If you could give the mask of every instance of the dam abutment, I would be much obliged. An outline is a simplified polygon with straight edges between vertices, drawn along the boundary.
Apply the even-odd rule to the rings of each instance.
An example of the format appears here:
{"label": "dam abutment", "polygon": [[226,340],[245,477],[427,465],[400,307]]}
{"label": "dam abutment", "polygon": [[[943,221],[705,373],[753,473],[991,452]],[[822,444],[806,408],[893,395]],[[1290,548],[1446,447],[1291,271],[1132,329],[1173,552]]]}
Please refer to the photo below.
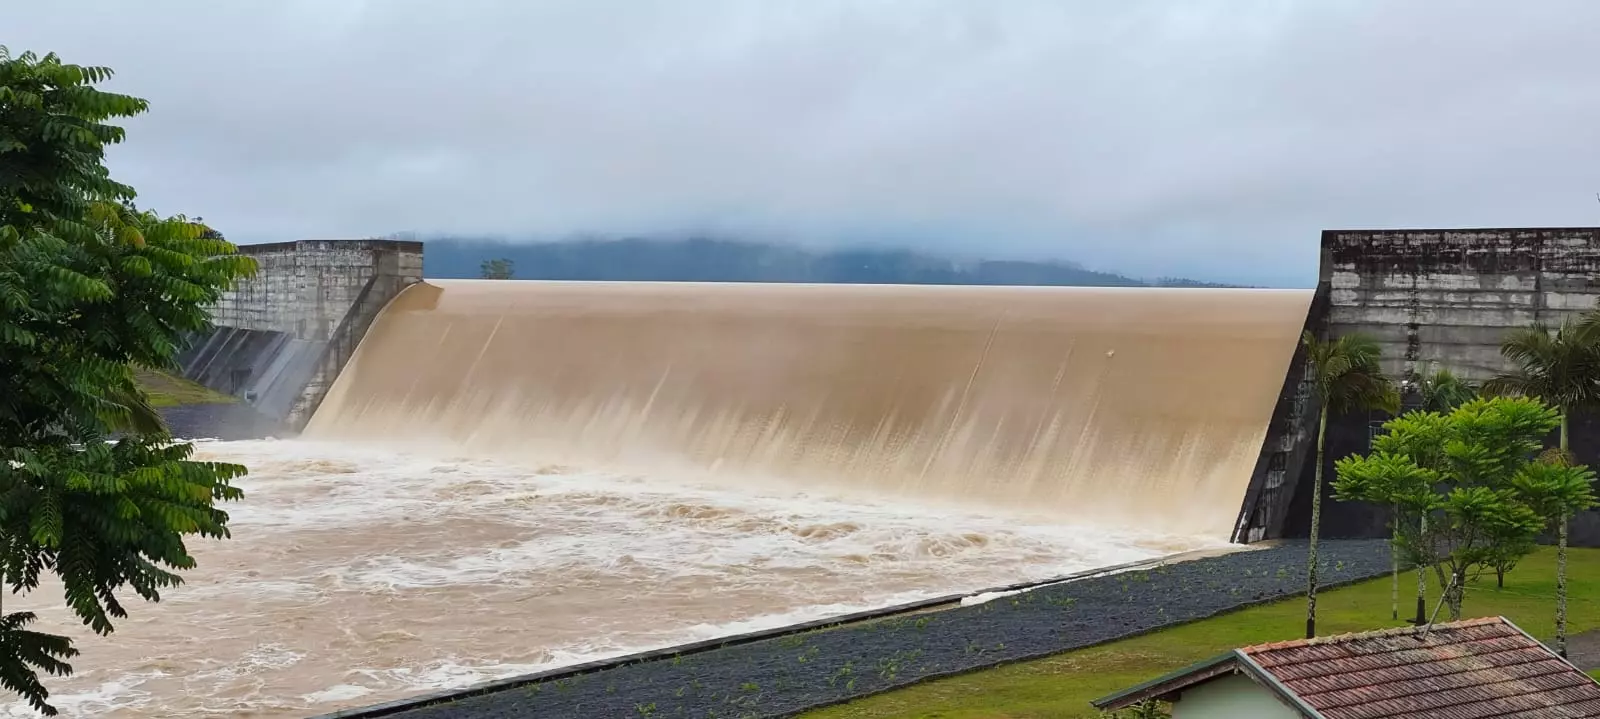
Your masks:
{"label": "dam abutment", "polygon": [[[1284,377],[1263,445],[1240,508],[1239,519],[1231,539],[1238,544],[1284,537],[1295,497],[1300,490],[1300,480],[1315,461],[1315,442],[1320,409],[1305,351],[1297,335],[1294,353]],[[1327,328],[1329,286],[1320,282],[1308,309],[1301,333],[1326,334]]]}
{"label": "dam abutment", "polygon": [[227,291],[212,310],[212,330],[195,338],[179,358],[183,376],[210,388],[239,397],[265,417],[291,431],[302,429],[382,308],[406,287],[422,280],[423,243],[386,240],[307,240],[238,246],[240,253],[256,259],[259,272]]}
{"label": "dam abutment", "polygon": [[1498,345],[1507,331],[1541,322],[1553,327],[1569,316],[1595,307],[1600,297],[1600,228],[1505,228],[1501,229],[1332,230],[1322,233],[1320,281],[1330,283],[1330,331],[1337,334],[1359,331],[1376,339],[1383,351],[1383,370],[1397,378],[1417,378],[1437,366],[1470,381],[1484,381],[1505,367]]}
{"label": "dam abutment", "polygon": [[[1567,317],[1595,308],[1600,296],[1600,228],[1518,228],[1329,230],[1322,233],[1319,281],[1328,288],[1327,331],[1331,336],[1359,332],[1374,338],[1382,347],[1384,372],[1398,379],[1413,381],[1442,368],[1476,384],[1507,368],[1498,346],[1508,331],[1541,322],[1555,328]],[[1331,489],[1325,486],[1322,532],[1327,537],[1379,537],[1388,534],[1386,507],[1331,501]],[[1324,473],[1331,478],[1335,459],[1370,450],[1370,441],[1388,416],[1377,412],[1358,412],[1330,419]],[[1600,423],[1592,412],[1580,412],[1572,419],[1571,446],[1579,462],[1600,465]],[[1307,536],[1314,462],[1307,462],[1299,476],[1283,536],[1297,538]],[[1573,518],[1569,541],[1576,546],[1600,546],[1600,511],[1592,510]]]}

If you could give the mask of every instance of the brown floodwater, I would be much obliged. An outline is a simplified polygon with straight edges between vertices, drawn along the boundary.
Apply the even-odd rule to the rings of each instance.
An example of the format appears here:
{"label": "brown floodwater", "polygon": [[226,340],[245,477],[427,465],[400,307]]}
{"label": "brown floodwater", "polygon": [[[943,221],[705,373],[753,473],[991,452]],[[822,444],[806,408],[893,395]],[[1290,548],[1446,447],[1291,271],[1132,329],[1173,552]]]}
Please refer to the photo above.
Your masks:
{"label": "brown floodwater", "polygon": [[427,282],[407,289],[380,316],[309,426],[307,434],[324,439],[430,443],[482,456],[718,475],[739,486],[786,480],[810,486],[867,487],[912,501],[933,498],[1055,513],[1063,520],[1156,517],[1171,531],[1226,535],[1232,530],[1312,295],[1298,290],[998,287],[478,281]]}
{"label": "brown floodwater", "polygon": [[[158,604],[135,602],[110,638],[90,637],[65,611],[54,586],[6,605],[40,610],[40,628],[80,638],[76,675],[47,680],[64,715],[87,717],[299,717],[648,648],[1222,544],[1233,525],[1310,297],[1309,293],[1254,290],[1151,290],[438,281],[410,288],[382,314],[301,440],[202,443],[202,455],[249,465],[245,500],[230,505],[234,539],[196,545],[200,567]],[[15,702],[0,707],[0,716],[33,716]]]}
{"label": "brown floodwater", "polygon": [[[68,633],[80,641],[75,676],[46,679],[56,704],[68,717],[301,717],[608,656],[932,596],[1145,558],[1215,543],[1211,538],[1132,531],[1111,534],[1035,516],[772,486],[752,489],[656,478],[305,441],[205,442],[203,455],[249,464],[245,500],[230,504],[234,538],[195,546],[199,567],[157,604],[135,601],[110,638],[93,637],[69,616],[54,585],[6,606],[39,610],[42,630]],[[18,701],[0,708],[0,716],[36,717]]]}

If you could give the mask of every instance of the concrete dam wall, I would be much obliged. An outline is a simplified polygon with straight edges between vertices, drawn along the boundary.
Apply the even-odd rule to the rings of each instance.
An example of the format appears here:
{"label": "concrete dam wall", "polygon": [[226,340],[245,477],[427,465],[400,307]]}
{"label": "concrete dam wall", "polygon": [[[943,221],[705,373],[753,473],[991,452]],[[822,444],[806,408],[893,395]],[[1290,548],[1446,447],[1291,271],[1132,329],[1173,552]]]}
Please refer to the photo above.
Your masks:
{"label": "concrete dam wall", "polygon": [[214,330],[195,338],[179,359],[184,376],[210,388],[239,397],[267,418],[294,432],[304,426],[382,308],[405,287],[422,279],[422,243],[379,240],[316,240],[239,246],[242,253],[257,259],[258,274],[229,291],[212,311]]}
{"label": "concrete dam wall", "polygon": [[[830,448],[801,462],[836,470],[862,460],[862,447],[883,441],[882,453],[914,449],[926,472],[997,471],[1026,464],[1037,477],[989,490],[1023,498],[1090,465],[1071,453],[1225,453],[1205,477],[1138,477],[1107,469],[1099,479],[1138,494],[1174,482],[1209,487],[1202,503],[1234,542],[1306,535],[1318,408],[1298,345],[1299,333],[1366,332],[1383,343],[1386,371],[1405,379],[1443,368],[1478,381],[1503,368],[1497,345],[1507,330],[1589,309],[1600,295],[1600,228],[1377,230],[1323,232],[1319,286],[1297,296],[1294,322],[1275,322],[1268,344],[1250,351],[1271,360],[1245,376],[1203,378],[1184,366],[1193,357],[1176,342],[1266,308],[1196,291],[1197,308],[1236,315],[1233,320],[1196,316],[1180,328],[1128,309],[1165,290],[1125,290],[1120,304],[1089,302],[1082,290],[1018,288],[983,295],[992,314],[963,318],[961,306],[914,287],[824,290],[792,285],[688,285],[621,283],[494,282],[430,282],[414,287],[389,315],[382,309],[422,278],[422,243],[371,240],[294,242],[241,247],[260,262],[260,274],[228,295],[215,311],[216,328],[182,356],[186,376],[244,399],[263,414],[295,430],[306,427],[338,379],[333,408],[317,430],[345,436],[394,432],[448,436],[475,412],[531,412],[519,424],[591,448],[647,438],[651,447],[721,467],[798,451],[810,440]],[[867,366],[900,350],[883,338],[915,326],[949,337],[916,346],[945,365],[937,381],[922,377],[930,398],[913,402],[921,414],[980,390],[982,401],[955,412],[945,434],[906,434],[904,410],[865,410],[860,417],[826,420],[825,396],[845,405],[872,397],[874,383],[904,383],[908,369],[873,373]],[[1042,370],[1044,354],[1062,355],[1052,367],[1088,361],[1080,348],[1114,352],[1132,340],[1076,342],[1073,336],[1110,338],[1105,327],[1083,334],[1085,323],[1124,323],[1115,332],[1154,348],[1136,360],[1151,387],[1167,386],[1166,393],[1057,395],[1064,378]],[[1209,381],[1262,400],[1226,421],[1253,425],[1223,439],[1203,433],[1167,442],[1175,417],[1188,417],[1185,387],[1210,390]],[[673,430],[618,419],[626,409],[660,407],[659,398],[695,388],[720,395]],[[407,343],[465,331],[497,373],[525,374],[515,381],[482,377],[470,356],[434,361],[412,356]],[[1385,508],[1325,501],[1324,534],[1334,537],[1385,536]],[[1333,418],[1328,433],[1326,472],[1337,458],[1366,450],[1382,416],[1366,413]],[[1573,422],[1573,450],[1588,464],[1600,463],[1600,423],[1581,415]],[[651,323],[619,324],[618,308],[631,302],[639,316],[658,304],[694,335],[675,335]],[[751,443],[792,430],[796,411],[815,413],[814,438],[762,449]],[[1600,547],[1600,513],[1590,512],[1574,521],[1574,543]],[[776,373],[814,392],[785,400],[752,379]],[[398,374],[414,369],[426,375],[428,403],[395,389]],[[1035,359],[1004,358],[1024,335],[1045,343]],[[1081,439],[1033,456],[1033,444],[1064,429]],[[1140,461],[1143,472],[1194,474],[1198,465]],[[765,424],[733,421],[741,404],[768,406]],[[386,328],[368,340],[355,374],[344,371],[373,324]],[[737,312],[713,307],[728,292],[748,294]],[[718,390],[709,366],[745,378]],[[490,359],[490,343],[519,342],[503,359]],[[773,297],[794,291],[813,293],[781,307]],[[1092,402],[1105,409],[1084,415],[1081,408],[1043,405]],[[804,326],[816,341],[800,342],[785,329]],[[1011,317],[1024,318],[1031,329],[1001,331]],[[1052,410],[1062,426],[1041,434]],[[974,456],[956,457],[955,446],[979,448]],[[889,308],[878,320],[865,319],[873,306]],[[1000,362],[988,360],[994,341],[1003,349]],[[1236,445],[1245,436],[1253,448],[1239,456]],[[829,393],[832,379],[855,389]],[[731,333],[706,335],[719,322]],[[934,386],[967,388],[952,395]]]}
{"label": "concrete dam wall", "polygon": [[1393,377],[1417,379],[1432,368],[1449,369],[1468,380],[1481,381],[1506,368],[1498,347],[1507,331],[1540,322],[1555,326],[1568,316],[1595,308],[1600,295],[1600,230],[1589,228],[1549,229],[1403,230],[1329,231],[1322,234],[1320,278],[1330,289],[1329,329],[1334,335],[1358,331],[1378,339],[1383,349],[1384,369]]}
{"label": "concrete dam wall", "polygon": [[[1570,315],[1595,308],[1600,296],[1600,228],[1500,228],[1325,231],[1321,239],[1320,287],[1328,296],[1324,331],[1336,335],[1362,331],[1382,345],[1385,371],[1398,379],[1413,381],[1438,369],[1447,369],[1468,380],[1482,381],[1507,368],[1498,348],[1507,331],[1540,321],[1554,328]],[[1387,509],[1332,501],[1330,488],[1324,488],[1323,534],[1335,537],[1373,537],[1386,535]],[[1371,437],[1388,417],[1379,413],[1357,413],[1330,421],[1324,470],[1331,476],[1334,459],[1369,450]],[[1299,471],[1298,485],[1284,514],[1290,520],[1280,530],[1284,536],[1307,536],[1313,465],[1309,460]],[[1592,415],[1575,416],[1570,443],[1579,461],[1600,467],[1600,428]],[[1573,519],[1571,541],[1582,546],[1600,546],[1600,512],[1589,511]]]}

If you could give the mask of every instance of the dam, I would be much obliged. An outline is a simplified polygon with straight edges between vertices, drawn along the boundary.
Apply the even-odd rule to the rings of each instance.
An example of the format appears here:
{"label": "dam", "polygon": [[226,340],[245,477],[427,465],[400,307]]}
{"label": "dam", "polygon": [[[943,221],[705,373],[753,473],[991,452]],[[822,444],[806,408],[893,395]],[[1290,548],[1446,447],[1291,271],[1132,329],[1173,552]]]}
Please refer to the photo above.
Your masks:
{"label": "dam", "polygon": [[[1364,330],[1381,336],[1396,375],[1464,361],[1492,367],[1495,328],[1592,306],[1579,258],[1600,254],[1596,230],[1417,231],[1325,233],[1322,281],[1309,290],[636,283],[425,279],[423,244],[377,240],[319,241],[243,246],[263,268],[215,308],[216,330],[195,340],[183,359],[184,375],[231,395],[282,427],[281,439],[199,442],[201,456],[246,463],[245,500],[230,508],[234,538],[195,548],[200,567],[160,604],[140,606],[109,640],[74,634],[90,661],[57,691],[66,716],[305,716],[652,648],[1173,554],[1296,536],[1303,531],[1317,411],[1297,343],[1302,332]],[[1327,530],[1336,537],[1381,534],[1381,509],[1326,502]],[[1364,448],[1376,416],[1335,417],[1328,460]],[[41,623],[71,621],[41,599]]]}
{"label": "dam", "polygon": [[405,289],[380,316],[306,428],[307,437],[351,441],[439,442],[470,454],[654,471],[674,469],[736,478],[871,490],[884,497],[926,498],[1047,512],[1086,523],[1135,523],[1154,512],[1171,531],[1227,537],[1272,411],[1278,382],[1290,362],[1311,292],[1273,290],[921,287],[750,284],[523,282],[461,280],[424,282]]}
{"label": "dam", "polygon": [[[1296,345],[1299,333],[1367,332],[1383,346],[1385,370],[1414,387],[1420,375],[1442,368],[1478,381],[1503,367],[1497,344],[1507,330],[1593,308],[1600,299],[1600,228],[1484,228],[1474,229],[1330,230],[1322,233],[1318,282],[1312,290],[1233,294],[1174,290],[835,286],[836,298],[821,287],[665,286],[648,283],[511,283],[520,290],[423,279],[423,243],[381,240],[309,241],[242,246],[261,263],[262,273],[228,295],[216,310],[217,331],[198,339],[183,359],[185,376],[239,397],[291,433],[305,428],[386,306],[412,284],[423,283],[373,338],[390,352],[405,352],[403,335],[446,337],[445,324],[481,340],[494,324],[511,333],[492,342],[499,352],[518,342],[537,381],[505,380],[508,361],[484,350],[490,374],[451,378],[449,368],[417,364],[416,387],[433,404],[378,386],[406,366],[368,350],[336,410],[318,428],[350,438],[383,426],[409,434],[468,437],[457,419],[424,430],[414,412],[531,412],[521,419],[558,432],[563,448],[623,460],[618,451],[668,450],[651,461],[687,462],[689,469],[786,466],[805,482],[867,476],[880,488],[933,478],[928,487],[951,497],[950,476],[985,475],[984,495],[1000,503],[1034,503],[1037,491],[1074,493],[1081,501],[1119,502],[1091,487],[1138,486],[1154,470],[1181,469],[1205,496],[1204,519],[1185,522],[1221,527],[1236,544],[1306,536],[1317,405]],[[1383,536],[1383,508],[1328,502],[1324,534],[1337,537]],[[1364,450],[1383,416],[1362,413],[1331,419],[1327,461]],[[1581,461],[1600,460],[1600,432],[1587,412],[1574,417],[1573,448]],[[1211,361],[1226,342],[1239,342],[1238,367],[1192,368],[1182,358]],[[675,426],[656,411],[697,390],[708,393]],[[1600,547],[1600,513],[1577,517],[1573,541]],[[1091,471],[1104,475],[1096,482],[1039,483],[1049,473]],[[469,435],[483,449],[494,445],[492,422],[478,416]],[[1196,423],[1190,395],[1216,412],[1210,423]],[[643,305],[664,301],[660,323],[644,320]],[[1138,370],[1142,380],[1120,390],[1113,377]],[[519,323],[549,334],[543,344],[516,329]],[[579,324],[594,328],[588,341],[569,334]],[[569,410],[585,417],[583,425],[556,420]],[[1095,376],[1091,345],[1100,347],[1102,376]],[[1226,382],[1239,396],[1197,380]],[[1256,397],[1269,390],[1274,397],[1266,410]],[[1169,304],[1141,311],[1142,302]]]}

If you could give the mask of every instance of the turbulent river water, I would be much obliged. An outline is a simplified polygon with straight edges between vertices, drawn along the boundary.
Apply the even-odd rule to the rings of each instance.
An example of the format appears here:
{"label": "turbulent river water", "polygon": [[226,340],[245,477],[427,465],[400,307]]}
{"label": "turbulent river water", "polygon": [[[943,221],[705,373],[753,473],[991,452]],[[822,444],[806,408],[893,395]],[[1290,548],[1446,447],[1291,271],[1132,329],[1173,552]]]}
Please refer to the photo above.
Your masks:
{"label": "turbulent river water", "polygon": [[[157,604],[130,600],[130,614],[107,639],[93,636],[69,615],[54,584],[6,606],[39,611],[39,629],[72,634],[81,650],[72,677],[47,679],[53,702],[68,717],[298,717],[619,654],[924,597],[1036,578],[1218,544],[1219,538],[1118,532],[1036,516],[761,483],[749,486],[590,472],[578,468],[505,463],[349,443],[266,441],[200,443],[201,456],[248,464],[244,500],[229,504],[234,538],[193,545],[200,566]],[[0,705],[0,716],[36,716],[23,703]]]}

